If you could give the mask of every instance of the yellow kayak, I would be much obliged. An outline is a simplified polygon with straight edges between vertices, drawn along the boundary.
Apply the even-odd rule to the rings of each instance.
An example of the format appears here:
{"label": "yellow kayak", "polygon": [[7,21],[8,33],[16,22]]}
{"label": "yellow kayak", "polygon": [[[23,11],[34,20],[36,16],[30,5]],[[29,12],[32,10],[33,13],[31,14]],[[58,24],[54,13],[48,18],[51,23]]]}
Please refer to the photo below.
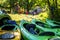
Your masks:
{"label": "yellow kayak", "polygon": [[8,25],[3,25],[0,29],[1,29],[0,32],[0,40],[20,40],[21,38],[21,36],[19,28],[17,25],[7,24]]}

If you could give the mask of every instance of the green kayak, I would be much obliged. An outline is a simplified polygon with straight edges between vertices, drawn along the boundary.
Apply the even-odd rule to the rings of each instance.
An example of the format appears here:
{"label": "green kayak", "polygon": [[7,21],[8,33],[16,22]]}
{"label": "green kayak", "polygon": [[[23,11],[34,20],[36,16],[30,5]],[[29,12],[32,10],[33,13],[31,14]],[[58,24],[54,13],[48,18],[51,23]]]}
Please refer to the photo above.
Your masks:
{"label": "green kayak", "polygon": [[3,15],[0,15],[0,20],[4,18],[6,18],[11,19],[9,15],[5,14],[1,14]]}
{"label": "green kayak", "polygon": [[56,28],[60,28],[60,22],[58,22],[48,19],[46,19],[46,24],[53,28],[58,27]]}
{"label": "green kayak", "polygon": [[0,17],[0,26],[4,25],[4,22],[7,20],[11,20],[11,17],[9,15],[5,14],[1,14]]}
{"label": "green kayak", "polygon": [[24,20],[20,21],[20,29],[22,34],[23,40],[54,40],[59,39],[60,40],[59,36],[55,35],[55,33],[48,31],[44,31],[40,29],[37,28],[35,24],[32,24]]}
{"label": "green kayak", "polygon": [[[60,28],[57,27],[51,28],[51,27],[47,26],[47,24],[42,22],[42,21],[34,19],[31,21],[32,24],[35,24],[37,28],[38,28],[44,31],[50,31],[56,33],[56,35],[59,35],[60,36]],[[47,26],[47,27],[46,26]],[[47,27],[48,27],[48,28]]]}

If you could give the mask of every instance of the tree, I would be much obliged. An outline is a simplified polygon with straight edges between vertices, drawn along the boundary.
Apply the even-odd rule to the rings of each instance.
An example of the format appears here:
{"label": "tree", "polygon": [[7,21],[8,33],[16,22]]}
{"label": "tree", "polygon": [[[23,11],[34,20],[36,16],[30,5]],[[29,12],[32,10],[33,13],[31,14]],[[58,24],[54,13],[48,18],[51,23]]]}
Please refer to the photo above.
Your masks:
{"label": "tree", "polygon": [[10,6],[10,11],[12,7],[13,8],[14,8],[14,4],[19,1],[17,0],[9,0]]}
{"label": "tree", "polygon": [[60,2],[59,0],[47,0],[47,2],[50,12],[50,19],[57,21],[60,21],[59,16],[60,18],[60,14],[59,3],[57,2]]}
{"label": "tree", "polygon": [[26,9],[27,9],[27,11],[31,10],[31,9],[35,8],[36,5],[38,5],[42,7],[44,7],[44,6],[46,2],[42,0],[20,0],[19,2],[20,6]]}

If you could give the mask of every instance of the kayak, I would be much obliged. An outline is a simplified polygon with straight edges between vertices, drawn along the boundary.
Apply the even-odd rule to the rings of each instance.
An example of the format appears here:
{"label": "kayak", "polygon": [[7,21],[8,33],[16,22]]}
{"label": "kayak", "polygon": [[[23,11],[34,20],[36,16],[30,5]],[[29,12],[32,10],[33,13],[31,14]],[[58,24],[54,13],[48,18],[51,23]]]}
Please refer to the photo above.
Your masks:
{"label": "kayak", "polygon": [[40,20],[34,19],[32,19],[31,23],[38,25],[42,27],[47,27],[45,26],[46,24]]}
{"label": "kayak", "polygon": [[18,26],[13,24],[5,24],[7,25],[3,25],[0,29],[0,40],[20,40],[21,38],[20,30]]}
{"label": "kayak", "polygon": [[48,31],[56,33],[56,35],[59,35],[60,37],[60,28],[56,27],[52,28],[48,26],[50,25],[47,26],[47,24],[42,22],[42,21],[34,19],[31,21],[31,23],[36,25],[36,27],[44,31]]}
{"label": "kayak", "polygon": [[54,27],[59,28],[60,28],[60,22],[58,22],[48,19],[46,19],[46,24],[53,28],[56,28]]}
{"label": "kayak", "polygon": [[1,16],[0,14],[0,20],[4,18],[8,19],[12,19],[11,18],[10,16],[6,14],[2,14]]}
{"label": "kayak", "polygon": [[40,20],[33,19],[32,22],[33,23],[39,25],[43,27],[52,28],[60,28],[60,22],[56,22],[48,19],[47,18],[45,23]]}
{"label": "kayak", "polygon": [[27,21],[23,20],[21,20],[19,25],[23,39],[24,40],[48,40],[53,39],[54,40],[55,38],[60,40],[60,38],[57,38],[60,36],[55,36],[55,33],[53,32],[48,31],[44,31],[40,29],[37,28],[35,24],[32,24]]}
{"label": "kayak", "polygon": [[1,16],[0,14],[0,26],[4,25],[4,21],[9,20],[11,20],[11,17],[10,16],[6,14],[2,14]]}

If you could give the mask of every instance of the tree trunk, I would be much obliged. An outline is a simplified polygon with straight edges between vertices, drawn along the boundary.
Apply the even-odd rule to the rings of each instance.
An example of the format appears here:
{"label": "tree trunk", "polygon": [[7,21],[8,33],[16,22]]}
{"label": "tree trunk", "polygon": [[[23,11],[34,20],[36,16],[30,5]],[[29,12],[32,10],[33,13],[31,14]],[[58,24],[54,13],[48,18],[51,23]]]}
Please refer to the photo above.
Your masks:
{"label": "tree trunk", "polygon": [[11,0],[10,2],[10,14],[11,12]]}
{"label": "tree trunk", "polygon": [[56,21],[60,21],[59,19],[60,15],[59,14],[60,12],[58,8],[58,4],[57,1],[59,0],[53,0],[53,2],[54,3],[50,4],[51,2],[48,0],[47,0],[48,8],[49,6],[50,14],[49,12],[50,19],[52,19]]}
{"label": "tree trunk", "polygon": [[56,9],[55,14],[55,18],[53,18],[57,21],[60,21],[59,18],[60,20],[59,16],[60,17],[59,13],[60,15],[60,12],[58,8],[57,0],[55,0],[55,11]]}
{"label": "tree trunk", "polygon": [[[51,8],[53,8],[52,4],[51,6],[49,0],[47,0],[47,3],[50,11],[49,15],[50,17],[48,18],[53,19],[54,15],[54,9]],[[54,1],[55,0],[53,0],[53,1]]]}
{"label": "tree trunk", "polygon": [[27,10],[29,13],[29,0],[27,0]]}

